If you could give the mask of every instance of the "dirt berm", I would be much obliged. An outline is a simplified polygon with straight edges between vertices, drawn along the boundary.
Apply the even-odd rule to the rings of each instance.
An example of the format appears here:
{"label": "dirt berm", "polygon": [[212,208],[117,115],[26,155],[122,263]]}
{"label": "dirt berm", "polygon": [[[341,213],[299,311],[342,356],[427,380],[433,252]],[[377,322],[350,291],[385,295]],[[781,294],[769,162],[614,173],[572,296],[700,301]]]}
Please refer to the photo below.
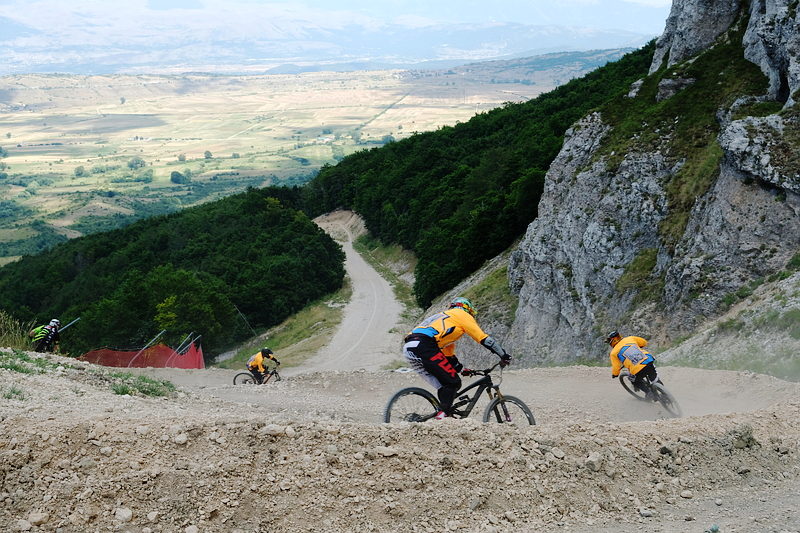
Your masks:
{"label": "dirt berm", "polygon": [[386,371],[301,374],[263,387],[229,385],[232,371],[145,370],[156,378],[168,375],[181,387],[169,398],[114,394],[108,369],[56,357],[59,370],[30,374],[0,368],[0,531],[250,532],[339,531],[409,532],[704,531],[715,525],[723,532],[800,531],[800,427],[800,386],[761,375],[664,367],[663,374],[689,416],[667,420],[659,409],[629,397],[603,368],[576,367],[509,371],[503,377],[503,391],[521,397],[533,408],[539,424],[522,429],[479,423],[478,418],[421,424],[380,424],[382,405],[395,389],[422,382],[414,375]]}

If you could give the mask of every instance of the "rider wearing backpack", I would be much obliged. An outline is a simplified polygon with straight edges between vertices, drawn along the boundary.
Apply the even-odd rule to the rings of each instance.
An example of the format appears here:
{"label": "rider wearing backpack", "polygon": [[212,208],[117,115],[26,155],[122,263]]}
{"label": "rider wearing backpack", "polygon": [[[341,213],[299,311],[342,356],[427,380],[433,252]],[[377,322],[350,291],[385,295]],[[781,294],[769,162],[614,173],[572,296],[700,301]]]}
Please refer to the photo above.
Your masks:
{"label": "rider wearing backpack", "polygon": [[247,363],[247,367],[256,380],[258,384],[263,383],[266,368],[264,364],[264,359],[269,359],[275,362],[276,366],[280,366],[280,363],[269,348],[264,348],[252,356],[251,356]]}
{"label": "rider wearing backpack", "polygon": [[[607,335],[607,342],[612,348],[609,356],[611,362],[612,378],[617,378],[624,366],[634,378],[633,385],[636,390],[646,390],[648,386],[643,386],[645,377],[652,383],[656,382],[661,383],[655,368],[653,355],[644,347],[649,343],[646,339],[636,336],[622,337],[616,329]],[[651,392],[647,391],[648,397]]]}
{"label": "rider wearing backpack", "polygon": [[461,297],[454,299],[446,310],[427,318],[406,336],[403,350],[404,356],[412,368],[420,374],[429,384],[437,389],[437,394],[440,404],[436,419],[442,419],[449,415],[455,396],[461,385],[460,372],[465,373],[469,372],[459,361],[455,353],[455,342],[465,333],[501,358],[501,366],[507,366],[512,359],[497,341],[482,330],[475,319],[476,311],[469,299]]}
{"label": "rider wearing backpack", "polygon": [[59,329],[61,324],[59,320],[54,318],[46,325],[42,325],[35,328],[28,333],[29,337],[32,337],[33,347],[34,351],[39,352],[58,352],[60,340]]}

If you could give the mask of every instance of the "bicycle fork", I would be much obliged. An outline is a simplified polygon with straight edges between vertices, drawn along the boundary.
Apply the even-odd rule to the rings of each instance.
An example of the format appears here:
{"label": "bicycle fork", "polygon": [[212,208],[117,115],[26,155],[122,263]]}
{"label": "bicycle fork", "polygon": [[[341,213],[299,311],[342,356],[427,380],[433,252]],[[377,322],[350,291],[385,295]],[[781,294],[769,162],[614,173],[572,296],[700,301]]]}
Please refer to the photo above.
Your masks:
{"label": "bicycle fork", "polygon": [[[492,392],[492,388],[487,388],[487,394],[491,400],[495,398],[499,399],[498,406],[502,412],[502,416],[503,420],[507,423],[511,423],[512,421],[510,413],[507,408],[506,404],[503,400],[503,396],[498,387],[494,389],[494,395]],[[500,413],[496,410],[495,415],[499,417]]]}

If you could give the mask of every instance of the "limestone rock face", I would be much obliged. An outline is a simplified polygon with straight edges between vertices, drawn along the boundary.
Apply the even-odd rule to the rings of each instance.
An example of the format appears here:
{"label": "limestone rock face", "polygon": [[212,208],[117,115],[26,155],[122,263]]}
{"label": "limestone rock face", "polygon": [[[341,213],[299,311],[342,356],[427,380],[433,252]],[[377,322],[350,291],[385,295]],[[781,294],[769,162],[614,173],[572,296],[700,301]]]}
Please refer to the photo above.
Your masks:
{"label": "limestone rock face", "polygon": [[[794,102],[793,95],[800,87],[800,10],[794,0],[752,0],[744,38],[745,57],[759,66],[770,81],[769,97],[786,102],[791,106]],[[671,12],[667,20],[665,31],[657,41],[657,48],[650,69],[651,74],[663,66],[671,66],[689,59],[706,49],[735,22],[745,4],[739,0],[674,0]]]}
{"label": "limestone rock face", "polygon": [[[592,158],[608,128],[596,113],[579,122],[567,132],[564,146],[547,175],[544,195],[540,204],[539,217],[530,226],[524,239],[510,258],[509,274],[512,291],[520,293],[515,324],[510,333],[512,346],[541,347],[541,352],[532,354],[532,361],[567,361],[581,355],[603,334],[596,329],[606,315],[616,316],[624,313],[630,301],[623,298],[615,299],[616,285],[625,268],[641,250],[658,248],[658,222],[666,215],[666,195],[663,186],[672,170],[661,153],[628,154],[615,173],[607,173],[603,162],[592,163]],[[554,340],[560,338],[584,347],[579,353],[574,349],[555,349]]]}
{"label": "limestone rock face", "polygon": [[787,102],[787,107],[795,103],[796,96],[793,96],[800,87],[800,11],[796,2],[792,0],[754,0],[751,5],[750,20],[743,42],[745,46],[745,58],[758,65],[770,81],[769,93],[770,97]]}
{"label": "limestone rock face", "polygon": [[[710,46],[734,23],[747,24],[742,44],[749,60],[759,65],[770,81],[767,94],[744,98],[716,114],[720,132],[717,140],[723,153],[715,182],[693,202],[682,236],[667,244],[658,227],[670,215],[667,188],[684,163],[667,157],[663,148],[674,133],[662,130],[661,145],[644,148],[650,151],[599,156],[598,149],[610,128],[597,112],[579,121],[567,132],[562,150],[549,168],[537,218],[509,259],[509,284],[520,299],[508,342],[511,350],[524,347],[528,364],[596,357],[607,351],[602,342],[607,329],[622,329],[663,343],[692,332],[699,324],[722,313],[726,297],[754,281],[781,270],[800,249],[800,115],[791,96],[800,88],[798,5],[784,0],[752,0],[749,9],[739,1],[675,0],[665,32],[659,40],[650,72],[690,59]],[[740,117],[747,104],[773,99],[785,105],[781,115]],[[660,88],[658,99],[666,99],[692,85],[689,79]],[[645,281],[631,291],[626,283],[637,265],[643,265]],[[632,89],[629,98],[637,95],[640,83]],[[650,289],[644,298],[640,287],[644,284]],[[607,159],[623,157],[618,166]]]}
{"label": "limestone rock face", "polygon": [[730,27],[739,13],[741,5],[740,0],[674,0],[670,14],[667,20],[665,30],[656,43],[656,51],[650,69],[651,73],[657,71],[666,60],[666,66],[672,66],[696,55],[706,49],[723,33]]}

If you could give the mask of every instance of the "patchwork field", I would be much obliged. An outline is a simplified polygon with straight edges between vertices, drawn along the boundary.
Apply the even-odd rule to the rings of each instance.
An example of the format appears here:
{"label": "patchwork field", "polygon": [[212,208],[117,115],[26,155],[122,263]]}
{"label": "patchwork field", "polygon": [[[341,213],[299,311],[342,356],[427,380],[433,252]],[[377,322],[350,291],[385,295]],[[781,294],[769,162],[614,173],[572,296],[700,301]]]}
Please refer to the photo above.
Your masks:
{"label": "patchwork field", "polygon": [[620,55],[620,51],[599,53],[579,63],[549,60],[541,70],[519,62],[494,62],[444,71],[321,72],[290,75],[215,76],[211,75],[113,75],[105,76],[33,75],[0,77],[0,261],[36,252],[66,238],[121,226],[141,217],[169,212],[254,186],[304,183],[325,163],[334,163],[349,154],[467,119],[506,102],[527,100]]}

